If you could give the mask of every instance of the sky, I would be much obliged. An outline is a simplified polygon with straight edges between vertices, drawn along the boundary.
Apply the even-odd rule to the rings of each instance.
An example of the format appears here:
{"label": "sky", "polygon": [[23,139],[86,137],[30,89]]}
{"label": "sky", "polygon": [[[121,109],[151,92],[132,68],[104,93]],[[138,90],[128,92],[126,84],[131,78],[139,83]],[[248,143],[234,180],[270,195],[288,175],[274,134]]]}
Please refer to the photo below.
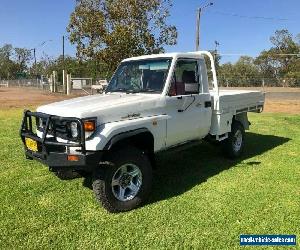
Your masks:
{"label": "sky", "polygon": [[[294,35],[300,34],[300,0],[210,0],[214,4],[203,10],[201,17],[200,46],[201,50],[215,49],[215,41],[218,41],[219,45],[218,49],[221,54],[240,54],[252,56],[256,56],[264,49],[270,48],[271,44],[269,38],[278,29],[287,29]],[[49,56],[56,57],[62,53],[62,36],[67,34],[66,28],[69,21],[69,17],[75,6],[75,0],[0,0],[0,46],[6,43],[12,44],[15,47],[36,48],[38,61],[44,52]],[[173,5],[167,22],[176,26],[178,31],[178,42],[176,46],[166,47],[166,52],[171,52],[182,51],[180,52],[193,51],[195,48],[195,39],[196,9],[207,2],[204,0],[173,0]],[[65,53],[74,56],[77,50],[66,39],[65,48]],[[222,55],[222,62],[237,60],[238,56]]]}

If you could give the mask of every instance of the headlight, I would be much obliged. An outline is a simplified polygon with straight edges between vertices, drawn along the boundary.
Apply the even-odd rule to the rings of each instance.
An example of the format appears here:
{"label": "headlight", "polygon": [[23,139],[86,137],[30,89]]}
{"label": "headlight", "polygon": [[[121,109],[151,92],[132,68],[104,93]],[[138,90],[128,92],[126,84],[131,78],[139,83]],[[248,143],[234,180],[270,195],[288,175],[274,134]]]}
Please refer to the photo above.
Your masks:
{"label": "headlight", "polygon": [[38,118],[38,126],[39,128],[43,128],[43,120],[40,116],[40,118]]}
{"label": "headlight", "polygon": [[77,122],[71,122],[70,124],[70,128],[72,137],[78,137],[78,131]]}

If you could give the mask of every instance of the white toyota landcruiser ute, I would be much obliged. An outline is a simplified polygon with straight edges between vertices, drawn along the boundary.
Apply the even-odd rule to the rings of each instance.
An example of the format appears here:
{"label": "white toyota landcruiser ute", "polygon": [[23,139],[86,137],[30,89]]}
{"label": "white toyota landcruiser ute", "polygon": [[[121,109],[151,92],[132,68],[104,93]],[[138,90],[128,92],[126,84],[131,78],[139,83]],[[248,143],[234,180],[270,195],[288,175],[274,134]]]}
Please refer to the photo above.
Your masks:
{"label": "white toyota landcruiser ute", "polygon": [[[150,55],[131,58],[123,60],[114,74],[104,94],[81,97],[63,101],[39,107],[36,112],[25,110],[20,132],[24,146],[27,159],[35,159],[45,164],[62,179],[73,177],[77,174],[91,174],[93,178],[93,189],[97,198],[109,212],[119,212],[134,209],[143,203],[148,196],[151,189],[152,177],[152,169],[155,164],[155,154],[160,151],[166,150],[186,143],[208,138],[221,142],[227,155],[232,158],[237,157],[243,152],[244,144],[245,130],[249,129],[249,123],[246,112],[262,112],[265,98],[264,93],[257,91],[227,90],[219,90],[217,80],[213,57],[208,51],[199,52]],[[207,69],[204,59],[205,55],[209,58],[212,78],[209,85]]]}

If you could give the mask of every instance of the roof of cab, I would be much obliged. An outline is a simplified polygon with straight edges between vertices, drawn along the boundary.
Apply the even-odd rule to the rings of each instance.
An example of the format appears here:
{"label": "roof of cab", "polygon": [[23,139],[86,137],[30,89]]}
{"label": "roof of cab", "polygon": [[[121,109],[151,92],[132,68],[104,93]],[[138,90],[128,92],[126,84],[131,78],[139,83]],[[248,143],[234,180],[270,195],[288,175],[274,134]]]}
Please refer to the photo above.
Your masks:
{"label": "roof of cab", "polygon": [[187,52],[185,53],[178,52],[174,53],[164,53],[158,54],[146,55],[134,57],[128,58],[123,60],[122,62],[130,61],[141,60],[149,59],[160,58],[181,58],[179,57],[188,58],[203,58],[203,56],[196,52]]}

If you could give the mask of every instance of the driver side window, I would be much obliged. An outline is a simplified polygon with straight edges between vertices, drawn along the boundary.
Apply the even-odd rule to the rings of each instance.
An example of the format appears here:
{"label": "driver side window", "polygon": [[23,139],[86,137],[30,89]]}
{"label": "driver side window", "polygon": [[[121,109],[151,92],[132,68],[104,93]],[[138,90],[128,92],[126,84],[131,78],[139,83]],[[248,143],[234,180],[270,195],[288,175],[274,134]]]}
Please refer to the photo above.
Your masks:
{"label": "driver side window", "polygon": [[177,62],[172,81],[169,91],[169,96],[183,95],[199,93],[199,76],[198,63],[196,60],[180,59]]}

